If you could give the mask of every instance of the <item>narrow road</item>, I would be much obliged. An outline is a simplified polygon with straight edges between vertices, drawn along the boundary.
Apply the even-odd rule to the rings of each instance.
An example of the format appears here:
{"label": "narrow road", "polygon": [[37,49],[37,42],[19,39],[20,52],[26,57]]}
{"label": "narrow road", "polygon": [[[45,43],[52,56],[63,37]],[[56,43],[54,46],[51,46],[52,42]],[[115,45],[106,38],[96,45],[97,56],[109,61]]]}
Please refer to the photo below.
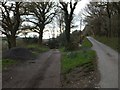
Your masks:
{"label": "narrow road", "polygon": [[38,59],[25,62],[26,63],[22,63],[22,64],[11,68],[6,71],[3,71],[3,88],[59,88],[60,86],[60,56],[61,56],[59,51],[57,50],[51,50],[49,51],[44,53],[40,55]]}
{"label": "narrow road", "polygon": [[92,49],[96,51],[98,58],[98,67],[100,71],[101,77],[100,83],[99,83],[101,88],[118,88],[118,53],[109,47],[97,41],[93,38],[91,37],[86,37],[92,42],[93,46],[92,48],[94,48]]}

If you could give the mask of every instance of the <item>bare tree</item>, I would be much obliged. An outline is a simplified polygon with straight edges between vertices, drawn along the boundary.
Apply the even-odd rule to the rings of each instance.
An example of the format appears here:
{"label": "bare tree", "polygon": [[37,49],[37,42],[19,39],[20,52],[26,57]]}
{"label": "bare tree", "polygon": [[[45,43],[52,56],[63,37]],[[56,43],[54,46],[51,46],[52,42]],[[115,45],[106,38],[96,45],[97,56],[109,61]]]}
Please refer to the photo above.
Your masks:
{"label": "bare tree", "polygon": [[34,32],[37,32],[39,35],[39,43],[41,44],[42,43],[43,31],[46,25],[52,22],[53,19],[57,12],[56,8],[53,8],[56,6],[54,2],[33,2],[28,4],[29,14],[33,15],[32,16],[32,18],[28,18],[27,21],[34,23],[36,25],[36,29],[34,29]]}
{"label": "bare tree", "polygon": [[[70,37],[71,25],[73,18],[74,11],[78,2],[79,1],[74,1],[74,2],[73,4],[72,0],[71,1],[66,3],[67,2],[60,2],[60,3],[62,7],[61,7],[64,12],[64,16],[65,26],[65,31],[67,43],[71,42],[70,41]],[[70,8],[70,13],[68,9],[68,8]]]}
{"label": "bare tree", "polygon": [[24,10],[22,10],[22,13],[20,12],[22,8],[21,7],[22,3],[20,2],[12,2],[14,3],[6,2],[1,2],[1,7],[0,7],[2,14],[2,20],[0,20],[0,22],[2,25],[3,30],[0,30],[2,33],[2,34],[6,35],[8,43],[8,45],[9,49],[16,46],[16,33],[19,29],[20,23],[21,25],[21,21],[20,17],[23,13]]}
{"label": "bare tree", "polygon": [[[91,31],[93,31],[95,35],[101,36],[105,36],[110,38],[111,37],[116,37],[118,33],[117,31],[120,31],[118,30],[119,28],[119,20],[120,22],[119,18],[120,14],[119,13],[119,4],[120,6],[119,2],[98,2],[100,3],[96,2],[92,2],[88,4],[86,10],[86,11],[88,15],[86,17],[85,21],[86,21],[88,26],[86,27],[91,27]],[[118,15],[118,20],[117,18]]]}
{"label": "bare tree", "polygon": [[111,4],[109,1],[110,0],[107,0],[106,7],[107,5],[106,10],[108,15],[109,21],[109,32],[110,32],[108,36],[111,37],[112,35],[111,22],[112,11]]}

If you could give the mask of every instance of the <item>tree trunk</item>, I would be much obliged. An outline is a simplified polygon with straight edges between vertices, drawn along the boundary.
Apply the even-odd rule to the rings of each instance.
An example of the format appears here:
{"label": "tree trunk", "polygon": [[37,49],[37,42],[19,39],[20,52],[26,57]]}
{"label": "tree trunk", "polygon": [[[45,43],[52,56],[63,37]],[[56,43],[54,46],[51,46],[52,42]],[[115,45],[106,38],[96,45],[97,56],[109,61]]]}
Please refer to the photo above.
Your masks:
{"label": "tree trunk", "polygon": [[11,48],[11,46],[10,37],[7,37],[8,47],[10,50]]}
{"label": "tree trunk", "polygon": [[110,12],[109,2],[107,2],[107,12],[109,20],[109,37],[113,36],[112,35],[111,22],[111,10]]}
{"label": "tree trunk", "polygon": [[39,34],[39,38],[38,43],[41,44],[42,44],[42,42],[43,32],[42,34],[40,30]]}
{"label": "tree trunk", "polygon": [[60,31],[60,35],[62,32],[62,26],[61,21],[59,25]]}
{"label": "tree trunk", "polygon": [[112,33],[111,24],[111,15],[109,18],[109,37],[112,37]]}
{"label": "tree trunk", "polygon": [[41,44],[42,44],[42,40],[43,36],[44,25],[41,25],[40,28],[39,34],[39,38],[38,43]]}
{"label": "tree trunk", "polygon": [[69,23],[66,23],[65,31],[67,42],[68,43],[70,43],[70,23],[72,22],[67,22]]}
{"label": "tree trunk", "polygon": [[14,35],[11,39],[11,47],[16,47],[16,37]]}
{"label": "tree trunk", "polygon": [[16,37],[14,36],[9,35],[7,36],[8,48],[10,49],[14,47],[16,47]]}

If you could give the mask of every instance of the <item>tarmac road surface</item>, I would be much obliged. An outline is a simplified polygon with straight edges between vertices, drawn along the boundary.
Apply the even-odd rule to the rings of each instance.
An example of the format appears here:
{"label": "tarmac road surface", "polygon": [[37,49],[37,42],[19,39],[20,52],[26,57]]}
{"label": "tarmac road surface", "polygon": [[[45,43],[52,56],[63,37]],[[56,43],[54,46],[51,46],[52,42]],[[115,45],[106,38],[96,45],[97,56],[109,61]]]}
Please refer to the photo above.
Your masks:
{"label": "tarmac road surface", "polygon": [[96,51],[98,58],[98,67],[100,71],[101,77],[100,83],[99,83],[101,88],[118,88],[118,53],[109,47],[99,42],[93,38],[91,37],[86,37],[90,40],[88,41],[91,41],[93,45],[92,49]]}

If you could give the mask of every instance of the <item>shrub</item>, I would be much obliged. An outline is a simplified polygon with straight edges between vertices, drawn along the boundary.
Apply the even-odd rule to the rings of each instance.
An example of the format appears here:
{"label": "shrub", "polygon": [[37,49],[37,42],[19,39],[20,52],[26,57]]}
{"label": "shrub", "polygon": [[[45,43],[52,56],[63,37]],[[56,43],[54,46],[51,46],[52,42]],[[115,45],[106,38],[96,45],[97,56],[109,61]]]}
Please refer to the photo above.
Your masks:
{"label": "shrub", "polygon": [[69,51],[73,51],[78,49],[79,47],[78,48],[78,43],[76,42],[72,42],[70,43],[65,46],[65,50]]}
{"label": "shrub", "polygon": [[49,48],[54,49],[54,48],[58,48],[59,46],[58,41],[55,39],[53,39],[49,41],[48,44]]}

